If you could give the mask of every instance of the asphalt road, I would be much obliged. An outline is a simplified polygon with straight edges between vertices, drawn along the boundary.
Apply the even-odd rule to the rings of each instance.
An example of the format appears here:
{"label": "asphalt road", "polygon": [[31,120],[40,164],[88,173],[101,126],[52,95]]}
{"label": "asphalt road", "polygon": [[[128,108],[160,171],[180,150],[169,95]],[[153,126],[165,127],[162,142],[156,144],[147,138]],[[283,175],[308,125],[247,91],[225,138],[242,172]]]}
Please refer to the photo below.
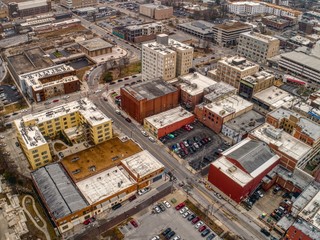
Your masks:
{"label": "asphalt road", "polygon": [[[187,179],[196,179],[199,177],[194,175],[185,168],[180,165],[167,151],[159,151],[159,145],[155,143],[151,143],[148,139],[141,134],[141,131],[135,124],[126,122],[124,118],[115,113],[115,109],[109,104],[102,100],[100,95],[96,94],[91,96],[91,99],[106,115],[114,120],[114,125],[118,127],[123,133],[132,138],[139,143],[142,148],[147,150],[163,163],[168,170],[173,172],[179,181],[186,181]],[[192,180],[192,182],[195,187],[191,193],[199,202],[202,206],[206,206],[214,204],[216,200],[220,207],[213,206],[213,210],[216,211],[214,215],[230,229],[246,239],[265,239],[260,232],[260,227],[255,224],[250,218],[244,215],[227,202],[217,198],[202,185],[198,185],[196,181]],[[236,221],[225,216],[225,212],[229,212],[229,215],[238,217]]]}

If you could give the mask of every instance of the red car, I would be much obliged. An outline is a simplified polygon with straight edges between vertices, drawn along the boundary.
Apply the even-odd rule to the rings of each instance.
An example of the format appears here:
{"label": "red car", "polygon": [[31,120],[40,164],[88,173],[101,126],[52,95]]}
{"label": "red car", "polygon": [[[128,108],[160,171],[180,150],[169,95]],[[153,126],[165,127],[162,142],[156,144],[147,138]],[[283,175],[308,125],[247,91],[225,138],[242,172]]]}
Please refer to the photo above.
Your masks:
{"label": "red car", "polygon": [[51,102],[55,102],[54,103],[59,101],[59,99],[56,99]]}
{"label": "red car", "polygon": [[86,219],[83,223],[85,225],[87,225],[95,221],[95,218],[93,217],[91,218]]}
{"label": "red car", "polygon": [[195,217],[192,221],[192,224],[196,224],[199,220],[200,222],[200,218],[199,217]]}
{"label": "red car", "polygon": [[199,232],[203,232],[207,227],[204,225],[202,226],[198,229]]}
{"label": "red car", "polygon": [[179,204],[174,208],[177,210],[179,210],[183,208],[184,206],[185,208],[185,203],[183,202]]}
{"label": "red car", "polygon": [[129,222],[136,228],[138,227],[138,224],[134,219]]}

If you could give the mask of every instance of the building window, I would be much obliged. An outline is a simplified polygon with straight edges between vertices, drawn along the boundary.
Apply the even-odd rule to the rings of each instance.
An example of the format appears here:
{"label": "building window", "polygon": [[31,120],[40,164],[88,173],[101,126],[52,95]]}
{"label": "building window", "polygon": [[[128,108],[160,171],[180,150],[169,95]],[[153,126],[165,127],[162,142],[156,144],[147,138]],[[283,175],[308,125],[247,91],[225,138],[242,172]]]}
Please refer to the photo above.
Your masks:
{"label": "building window", "polygon": [[40,164],[42,163],[38,163],[34,166],[38,166],[37,167],[42,165]]}
{"label": "building window", "polygon": [[33,154],[38,152],[38,150],[36,149],[32,151]]}
{"label": "building window", "polygon": [[68,225],[66,225],[62,227],[62,230],[64,230],[68,229]]}

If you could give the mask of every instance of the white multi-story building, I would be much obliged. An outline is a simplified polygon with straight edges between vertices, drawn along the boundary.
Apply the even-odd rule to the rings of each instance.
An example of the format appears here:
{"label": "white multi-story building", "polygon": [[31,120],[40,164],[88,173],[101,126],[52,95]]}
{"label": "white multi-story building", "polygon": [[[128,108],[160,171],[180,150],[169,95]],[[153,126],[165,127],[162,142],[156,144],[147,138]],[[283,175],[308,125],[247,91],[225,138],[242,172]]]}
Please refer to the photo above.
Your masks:
{"label": "white multi-story building", "polygon": [[265,35],[258,33],[251,32],[247,32],[245,33],[241,33],[238,42],[238,47],[237,52],[238,54],[256,62],[263,63],[265,63],[267,59],[273,57],[278,54],[280,42],[278,39],[271,36]]}
{"label": "white multi-story building", "polygon": [[157,36],[157,42],[146,43],[142,45],[142,80],[154,79],[159,77],[166,81],[174,78],[177,76],[187,74],[189,70],[192,66],[193,52],[193,48],[187,45],[174,40],[168,38],[167,34],[161,34]]}
{"label": "white multi-story building", "polygon": [[[302,15],[301,11],[294,10],[290,8],[279,6],[280,5],[286,5],[284,4],[280,4],[278,5],[274,4],[267,3],[261,2],[252,2],[242,1],[240,2],[229,2],[228,5],[228,10],[231,14],[232,13],[240,15],[243,14],[250,15],[265,14],[265,13],[274,15],[279,16],[285,16],[298,17]],[[281,3],[285,3],[285,1],[280,1]]]}

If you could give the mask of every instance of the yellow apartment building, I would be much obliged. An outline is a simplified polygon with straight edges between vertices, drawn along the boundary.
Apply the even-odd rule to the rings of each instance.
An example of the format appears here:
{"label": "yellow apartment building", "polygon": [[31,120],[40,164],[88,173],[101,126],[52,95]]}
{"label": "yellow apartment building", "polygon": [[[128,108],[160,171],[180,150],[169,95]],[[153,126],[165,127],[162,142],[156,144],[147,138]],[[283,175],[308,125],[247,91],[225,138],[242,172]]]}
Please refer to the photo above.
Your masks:
{"label": "yellow apartment building", "polygon": [[[54,107],[49,110],[27,115],[22,118],[15,121],[15,126],[17,131],[18,139],[31,166],[35,169],[46,164],[51,161],[51,155],[49,149],[49,144],[45,139],[45,137],[51,139],[59,138],[63,135],[70,143],[91,142],[96,145],[112,138],[112,123],[110,118],[109,118],[96,107],[92,102],[85,98],[85,99],[68,103]],[[47,155],[42,153],[47,151]],[[43,155],[37,155],[38,152]]]}

